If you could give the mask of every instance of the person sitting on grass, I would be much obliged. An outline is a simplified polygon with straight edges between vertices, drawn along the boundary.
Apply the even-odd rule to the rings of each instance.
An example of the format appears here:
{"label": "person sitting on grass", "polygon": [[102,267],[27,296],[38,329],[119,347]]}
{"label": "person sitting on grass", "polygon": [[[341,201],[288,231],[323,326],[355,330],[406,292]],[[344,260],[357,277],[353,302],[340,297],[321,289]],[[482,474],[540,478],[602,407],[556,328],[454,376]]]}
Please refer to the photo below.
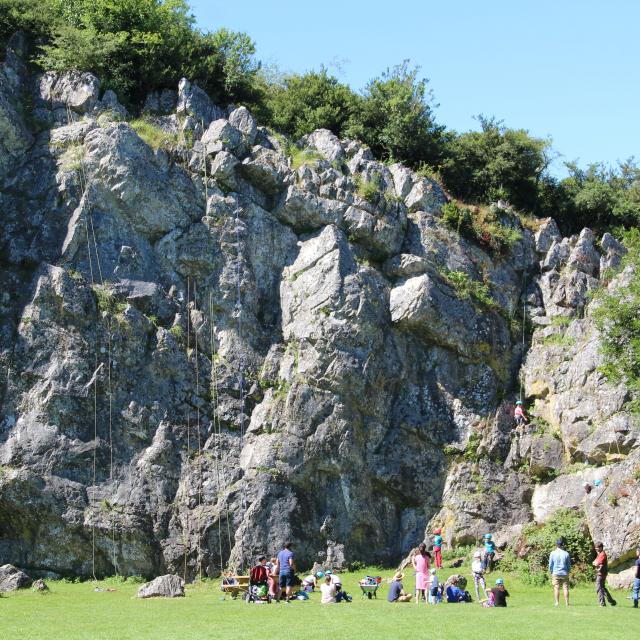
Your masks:
{"label": "person sitting on grass", "polygon": [[401,572],[397,572],[394,576],[390,585],[388,597],[388,601],[393,603],[398,602],[409,602],[413,595],[406,593],[403,589],[402,581],[404,576]]}
{"label": "person sitting on grass", "polygon": [[324,577],[324,572],[319,572],[315,575],[312,573],[305,577],[302,581],[302,590],[309,592],[313,592],[318,585],[318,579]]}
{"label": "person sitting on grass", "polygon": [[331,575],[326,575],[324,581],[320,586],[321,596],[321,604],[329,604],[336,603],[336,588],[331,579]]}
{"label": "person sitting on grass", "polygon": [[510,595],[506,589],[504,585],[504,581],[502,578],[498,578],[495,583],[495,587],[491,589],[490,596],[491,601],[493,606],[498,607],[506,607],[507,603],[506,598]]}
{"label": "person sitting on grass", "polygon": [[457,579],[453,578],[450,585],[446,589],[446,595],[448,603],[453,603],[466,602],[467,598],[466,594],[463,590],[459,588]]}

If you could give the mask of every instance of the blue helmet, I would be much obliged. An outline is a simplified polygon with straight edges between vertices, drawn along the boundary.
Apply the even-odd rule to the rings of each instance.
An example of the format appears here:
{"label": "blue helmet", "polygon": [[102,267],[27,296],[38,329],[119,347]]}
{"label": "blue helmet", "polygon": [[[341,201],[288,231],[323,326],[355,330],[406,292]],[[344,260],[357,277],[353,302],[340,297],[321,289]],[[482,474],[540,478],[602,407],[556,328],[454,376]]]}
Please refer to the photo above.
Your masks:
{"label": "blue helmet", "polygon": [[316,577],[319,578],[323,578],[325,574],[323,571],[319,571],[316,573]]}
{"label": "blue helmet", "polygon": [[502,578],[498,578],[495,583],[496,585],[497,586],[504,585],[504,580]]}

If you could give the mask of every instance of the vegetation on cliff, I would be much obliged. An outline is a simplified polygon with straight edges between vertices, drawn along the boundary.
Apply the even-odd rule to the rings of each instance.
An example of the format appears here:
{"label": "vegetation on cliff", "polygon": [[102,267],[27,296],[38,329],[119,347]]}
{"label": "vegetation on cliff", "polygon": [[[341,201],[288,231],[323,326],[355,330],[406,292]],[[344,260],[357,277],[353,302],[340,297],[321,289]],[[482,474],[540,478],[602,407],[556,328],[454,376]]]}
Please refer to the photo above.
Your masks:
{"label": "vegetation on cliff", "polygon": [[31,37],[33,63],[45,70],[79,69],[93,72],[131,108],[139,108],[150,91],[174,87],[183,75],[198,83],[217,103],[245,103],[273,128],[296,138],[320,128],[328,128],[338,135],[359,138],[381,159],[399,161],[438,177],[453,195],[469,203],[485,204],[502,198],[521,210],[555,218],[567,234],[588,226],[600,230],[637,225],[640,221],[640,169],[632,159],[611,168],[597,163],[586,168],[568,162],[569,177],[560,180],[551,175],[548,168],[554,156],[550,140],[533,137],[526,130],[509,128],[494,118],[479,116],[480,130],[461,133],[449,130],[435,121],[433,94],[428,89],[428,82],[406,61],[371,80],[362,92],[356,92],[323,69],[301,74],[263,73],[250,36],[222,28],[212,33],[199,30],[185,0],[0,0],[0,46],[19,28]]}

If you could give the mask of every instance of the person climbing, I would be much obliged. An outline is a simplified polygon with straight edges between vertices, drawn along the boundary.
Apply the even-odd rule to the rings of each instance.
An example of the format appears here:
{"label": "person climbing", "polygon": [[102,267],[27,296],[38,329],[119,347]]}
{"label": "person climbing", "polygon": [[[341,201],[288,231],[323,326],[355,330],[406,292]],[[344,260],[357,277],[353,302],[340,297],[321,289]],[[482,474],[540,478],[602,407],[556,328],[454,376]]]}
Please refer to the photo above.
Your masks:
{"label": "person climbing", "polygon": [[516,401],[516,405],[514,413],[514,418],[516,426],[520,427],[526,425],[528,422],[524,411],[523,402],[520,400]]}
{"label": "person climbing", "polygon": [[420,543],[417,552],[412,559],[412,565],[416,573],[415,597],[418,604],[421,594],[424,603],[427,603],[427,597],[429,590],[429,577],[431,554],[427,551],[425,543]]}
{"label": "person climbing", "polygon": [[569,574],[571,566],[571,562],[569,554],[564,548],[564,539],[559,537],[556,543],[556,549],[550,554],[549,561],[549,568],[552,578],[552,583],[554,591],[554,604],[558,607],[560,586],[562,586],[564,595],[565,605],[569,607]]}
{"label": "person climbing", "polygon": [[488,533],[484,535],[484,546],[483,567],[485,572],[489,573],[493,570],[495,557],[495,544],[492,539],[492,534]]}
{"label": "person climbing", "polygon": [[638,608],[638,604],[640,597],[640,547],[636,551],[635,574],[632,591],[632,599],[634,608]]}
{"label": "person climbing", "polygon": [[438,528],[434,530],[434,537],[433,550],[435,558],[435,568],[442,568],[442,546],[443,542],[442,533],[442,529]]}
{"label": "person climbing", "polygon": [[471,566],[474,582],[475,592],[477,600],[480,601],[483,599],[481,596],[480,590],[481,588],[485,599],[489,597],[487,593],[486,582],[484,576],[484,566],[482,560],[482,553],[478,550],[474,554]]}
{"label": "person climbing", "polygon": [[595,583],[598,600],[601,607],[605,607],[606,605],[605,598],[611,606],[616,606],[617,604],[616,600],[612,597],[606,586],[606,580],[608,572],[608,559],[603,546],[603,542],[598,542],[595,546],[595,548],[597,555],[595,559],[592,563],[596,570],[596,581]]}

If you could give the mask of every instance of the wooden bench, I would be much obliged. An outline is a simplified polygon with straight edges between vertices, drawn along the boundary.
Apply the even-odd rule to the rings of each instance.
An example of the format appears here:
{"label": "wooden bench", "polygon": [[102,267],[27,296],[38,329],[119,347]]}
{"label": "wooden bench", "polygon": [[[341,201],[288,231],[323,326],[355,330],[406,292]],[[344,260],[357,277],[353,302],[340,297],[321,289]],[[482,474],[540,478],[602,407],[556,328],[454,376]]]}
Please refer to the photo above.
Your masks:
{"label": "wooden bench", "polygon": [[244,594],[248,592],[250,583],[250,576],[230,575],[222,575],[221,590],[226,593],[230,594],[233,599],[237,598],[240,593]]}

